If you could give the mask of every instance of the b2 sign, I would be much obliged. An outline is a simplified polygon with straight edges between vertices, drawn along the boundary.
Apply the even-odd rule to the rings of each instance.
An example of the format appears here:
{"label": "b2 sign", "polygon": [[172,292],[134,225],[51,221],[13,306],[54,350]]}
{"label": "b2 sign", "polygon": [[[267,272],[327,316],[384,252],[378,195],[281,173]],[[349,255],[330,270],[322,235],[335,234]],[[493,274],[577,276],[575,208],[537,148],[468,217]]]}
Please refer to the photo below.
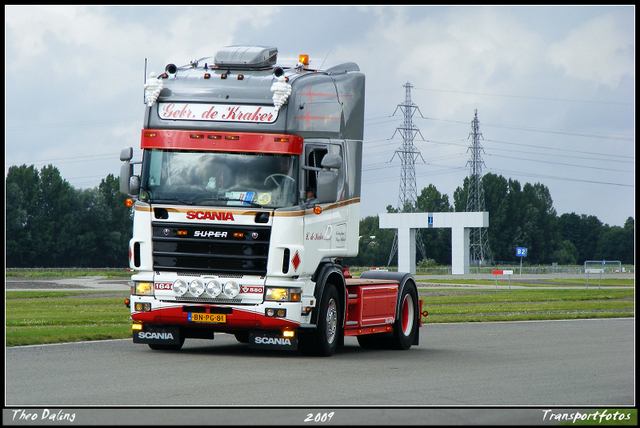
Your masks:
{"label": "b2 sign", "polygon": [[525,247],[517,247],[516,250],[516,256],[521,257],[526,257],[527,255],[527,248]]}

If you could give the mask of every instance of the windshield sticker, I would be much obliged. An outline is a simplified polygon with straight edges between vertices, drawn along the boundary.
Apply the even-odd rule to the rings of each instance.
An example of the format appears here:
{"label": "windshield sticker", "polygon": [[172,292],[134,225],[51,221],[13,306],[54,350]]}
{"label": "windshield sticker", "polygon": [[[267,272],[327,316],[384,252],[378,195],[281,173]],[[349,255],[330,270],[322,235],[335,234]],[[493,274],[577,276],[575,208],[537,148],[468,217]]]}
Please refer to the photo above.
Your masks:
{"label": "windshield sticker", "polygon": [[262,193],[258,195],[257,203],[261,205],[265,205],[270,203],[271,201],[271,194],[269,193]]}
{"label": "windshield sticker", "polygon": [[228,200],[227,205],[238,205],[249,206],[253,199],[255,192],[225,192],[225,196]]}

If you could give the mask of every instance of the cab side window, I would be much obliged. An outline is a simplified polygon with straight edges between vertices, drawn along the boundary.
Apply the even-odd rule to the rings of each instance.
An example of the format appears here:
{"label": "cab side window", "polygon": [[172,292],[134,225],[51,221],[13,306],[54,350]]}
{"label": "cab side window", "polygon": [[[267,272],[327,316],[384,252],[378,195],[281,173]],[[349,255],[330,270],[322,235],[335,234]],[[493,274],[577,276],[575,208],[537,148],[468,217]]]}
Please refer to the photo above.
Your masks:
{"label": "cab side window", "polygon": [[[316,147],[308,151],[307,156],[306,162],[307,166],[320,168],[322,159],[329,151],[325,148],[320,148]],[[317,189],[317,182],[318,172],[314,171],[306,170],[306,199],[310,199],[315,198]]]}

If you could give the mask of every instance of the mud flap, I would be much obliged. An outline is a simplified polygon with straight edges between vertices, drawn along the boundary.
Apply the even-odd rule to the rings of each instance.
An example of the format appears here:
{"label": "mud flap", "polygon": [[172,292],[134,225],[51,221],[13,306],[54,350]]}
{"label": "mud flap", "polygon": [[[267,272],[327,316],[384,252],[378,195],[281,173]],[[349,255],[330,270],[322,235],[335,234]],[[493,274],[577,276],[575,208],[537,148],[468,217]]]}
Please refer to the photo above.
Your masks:
{"label": "mud flap", "polygon": [[148,344],[167,345],[176,345],[180,344],[180,331],[179,327],[172,326],[160,327],[145,325],[143,325],[143,330],[133,330],[133,342],[136,343]]}
{"label": "mud flap", "polygon": [[296,351],[298,348],[297,336],[284,338],[282,332],[274,331],[249,331],[249,340],[248,344],[250,348],[275,349]]}

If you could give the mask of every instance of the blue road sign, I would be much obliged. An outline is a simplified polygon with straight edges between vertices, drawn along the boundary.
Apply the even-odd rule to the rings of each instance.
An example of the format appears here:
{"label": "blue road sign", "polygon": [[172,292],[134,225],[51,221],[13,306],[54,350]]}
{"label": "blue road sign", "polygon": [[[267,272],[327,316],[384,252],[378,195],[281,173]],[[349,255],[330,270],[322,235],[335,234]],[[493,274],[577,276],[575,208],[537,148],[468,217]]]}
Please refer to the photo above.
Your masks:
{"label": "blue road sign", "polygon": [[516,256],[521,257],[526,257],[527,255],[527,248],[525,247],[517,247],[516,250]]}

